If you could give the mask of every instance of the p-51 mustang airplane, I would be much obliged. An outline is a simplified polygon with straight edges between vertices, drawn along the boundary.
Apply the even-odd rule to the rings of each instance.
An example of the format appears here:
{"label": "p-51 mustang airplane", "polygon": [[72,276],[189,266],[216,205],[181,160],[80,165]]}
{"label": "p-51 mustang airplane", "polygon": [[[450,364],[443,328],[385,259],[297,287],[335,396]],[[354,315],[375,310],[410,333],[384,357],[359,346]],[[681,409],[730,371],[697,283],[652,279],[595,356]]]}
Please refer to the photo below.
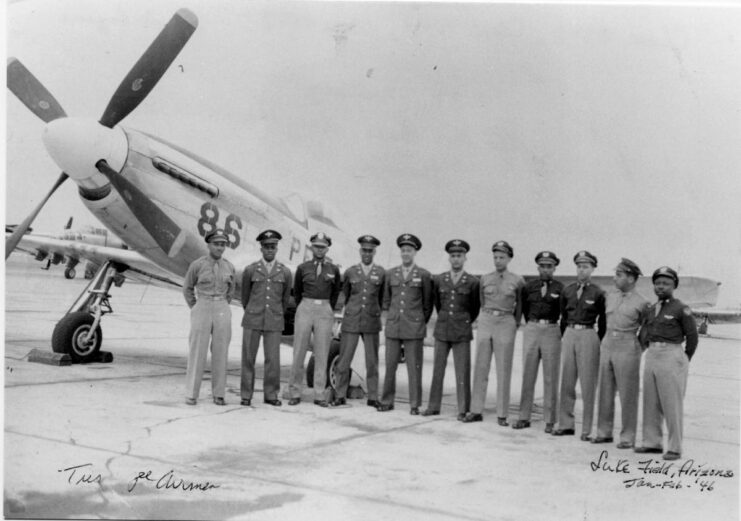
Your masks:
{"label": "p-51 mustang airplane", "polygon": [[[197,16],[185,9],[179,9],[119,85],[99,121],[68,117],[58,102],[19,60],[10,58],[7,68],[8,87],[30,110],[46,123],[43,138],[47,151],[63,172],[44,199],[6,239],[6,257],[27,239],[25,235],[35,217],[57,188],[69,177],[76,183],[83,204],[109,229],[130,246],[127,250],[105,246],[76,243],[73,250],[78,257],[98,262],[101,266],[91,282],[56,325],[52,339],[52,350],[69,354],[77,362],[95,361],[102,342],[101,317],[111,311],[109,300],[111,286],[123,277],[180,289],[188,264],[208,252],[203,237],[215,227],[222,227],[230,237],[228,259],[240,268],[260,257],[259,249],[253,238],[266,227],[278,230],[284,238],[278,259],[293,269],[310,256],[308,237],[315,231],[324,230],[335,239],[331,252],[337,264],[349,265],[356,247],[317,202],[304,203],[296,194],[281,199],[265,193],[245,180],[194,154],[162,139],[118,124],[146,98],[197,28]],[[698,284],[700,293],[708,293],[700,302],[713,306],[717,297],[717,284],[707,279],[683,277],[681,291]],[[596,282],[609,288],[609,280]]]}

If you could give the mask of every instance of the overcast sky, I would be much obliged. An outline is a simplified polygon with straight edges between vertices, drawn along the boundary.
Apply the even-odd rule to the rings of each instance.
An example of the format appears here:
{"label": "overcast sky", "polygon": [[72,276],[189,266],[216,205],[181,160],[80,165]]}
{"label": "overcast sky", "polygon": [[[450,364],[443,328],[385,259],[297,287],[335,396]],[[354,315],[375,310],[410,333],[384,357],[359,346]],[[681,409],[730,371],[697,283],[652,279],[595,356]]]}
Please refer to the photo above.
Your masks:
{"label": "overcast sky", "polygon": [[[563,258],[560,272],[573,273],[572,255],[583,247],[600,257],[599,273],[608,274],[621,256],[631,257],[648,273],[663,264],[723,281],[720,304],[741,303],[741,181],[741,10],[734,7],[492,4],[302,3],[198,1],[24,1],[7,6],[8,55],[18,57],[53,93],[69,115],[98,118],[122,78],[178,7],[188,7],[198,15],[200,26],[176,62],[142,105],[122,123],[178,143],[277,194],[290,188],[330,202],[351,236],[372,232],[384,241],[378,257],[383,264],[398,263],[395,236],[409,230],[423,241],[418,263],[434,271],[445,269],[444,242],[455,237],[470,241],[469,268],[478,272],[491,269],[490,248],[493,241],[506,238],[514,247],[513,272],[533,273],[535,252],[550,248]],[[41,142],[43,124],[7,91],[7,221],[20,222],[59,175]],[[35,230],[59,230],[71,214],[79,225],[96,222],[79,201],[74,183],[68,181],[38,218]]]}

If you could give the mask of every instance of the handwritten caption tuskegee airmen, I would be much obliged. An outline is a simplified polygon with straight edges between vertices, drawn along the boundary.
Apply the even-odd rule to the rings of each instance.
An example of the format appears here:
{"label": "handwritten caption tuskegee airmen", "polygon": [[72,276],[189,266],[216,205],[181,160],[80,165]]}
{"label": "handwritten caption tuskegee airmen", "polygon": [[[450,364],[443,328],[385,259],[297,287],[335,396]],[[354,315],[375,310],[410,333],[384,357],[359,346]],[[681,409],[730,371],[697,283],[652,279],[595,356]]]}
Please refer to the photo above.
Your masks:
{"label": "handwritten caption tuskegee airmen", "polygon": [[[222,486],[208,481],[202,482],[190,481],[180,478],[176,475],[174,470],[170,470],[162,474],[157,474],[150,470],[138,472],[128,483],[127,488],[127,492],[132,493],[138,485],[150,484],[159,490],[203,491],[219,488]],[[95,485],[103,487],[103,480],[102,475],[92,470],[92,463],[77,465],[57,470],[59,473],[63,473],[67,479],[67,482],[72,485]]]}
{"label": "handwritten caption tuskegee airmen", "polygon": [[682,462],[669,462],[651,458],[632,462],[624,458],[615,460],[610,458],[608,451],[603,450],[597,459],[590,462],[590,469],[594,472],[602,472],[614,474],[622,478],[623,488],[633,489],[694,490],[701,492],[712,492],[715,488],[719,481],[735,477],[732,469],[712,467],[705,463],[698,463],[693,459],[688,459]]}

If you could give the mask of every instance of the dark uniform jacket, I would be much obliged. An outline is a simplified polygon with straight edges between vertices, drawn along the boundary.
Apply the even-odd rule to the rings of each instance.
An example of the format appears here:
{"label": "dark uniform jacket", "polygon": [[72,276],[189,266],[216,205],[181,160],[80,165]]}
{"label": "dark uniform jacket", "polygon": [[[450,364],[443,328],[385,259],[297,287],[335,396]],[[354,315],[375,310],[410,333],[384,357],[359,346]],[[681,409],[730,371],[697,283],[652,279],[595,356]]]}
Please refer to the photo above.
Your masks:
{"label": "dark uniform jacket", "polygon": [[604,290],[599,286],[591,282],[587,284],[582,293],[581,298],[577,298],[578,283],[574,282],[565,287],[561,295],[561,330],[564,331],[567,325],[571,325],[578,324],[593,327],[596,321],[598,335],[601,340],[604,336],[606,331],[606,325],[605,304],[606,298]]}
{"label": "dark uniform jacket", "polygon": [[434,334],[435,339],[447,342],[468,342],[473,339],[472,324],[477,318],[480,308],[480,291],[478,279],[464,271],[455,285],[449,271],[438,275],[434,280],[434,306],[438,313]]}
{"label": "dark uniform jacket", "polygon": [[287,267],[276,260],[272,272],[268,274],[265,266],[261,260],[247,266],[243,273],[241,292],[241,301],[245,311],[241,327],[265,331],[283,331],[285,325],[284,320],[285,311],[288,306],[291,288],[291,272]]}
{"label": "dark uniform jacket", "polygon": [[385,329],[385,337],[399,339],[423,339],[426,335],[426,325],[432,313],[433,305],[433,286],[430,272],[414,265],[407,279],[403,278],[401,265],[387,271],[384,287],[383,302],[383,309],[388,311]]}
{"label": "dark uniform jacket", "polygon": [[374,264],[367,277],[364,273],[362,267],[358,264],[347,269],[344,275],[343,284],[343,291],[345,298],[345,307],[341,330],[350,333],[376,333],[381,331],[381,307],[383,300],[383,292],[385,276],[385,270]]}
{"label": "dark uniform jacket", "polygon": [[[645,347],[651,342],[662,342],[680,344],[686,339],[685,352],[690,360],[695,351],[698,343],[698,335],[696,321],[690,308],[674,297],[656,303],[647,309],[639,336],[640,343]],[[659,311],[657,316],[657,306]]]}
{"label": "dark uniform jacket", "polygon": [[525,321],[534,320],[548,320],[553,323],[557,323],[561,314],[560,305],[560,300],[564,287],[562,283],[556,280],[548,281],[547,290],[544,297],[541,293],[543,282],[540,278],[529,281],[521,290],[522,314]]}

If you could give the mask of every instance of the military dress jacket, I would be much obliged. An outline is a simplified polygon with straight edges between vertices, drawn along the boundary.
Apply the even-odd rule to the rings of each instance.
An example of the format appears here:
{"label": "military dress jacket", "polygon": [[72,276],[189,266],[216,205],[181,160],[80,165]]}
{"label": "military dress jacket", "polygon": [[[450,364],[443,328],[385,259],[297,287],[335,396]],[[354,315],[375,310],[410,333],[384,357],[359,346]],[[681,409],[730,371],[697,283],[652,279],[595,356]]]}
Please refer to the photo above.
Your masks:
{"label": "military dress jacket", "polygon": [[479,279],[463,271],[458,281],[454,285],[450,272],[445,272],[434,278],[434,305],[438,314],[434,334],[435,339],[447,342],[467,342],[473,340],[472,324],[477,318],[480,308],[480,294]]}
{"label": "military dress jacket", "polygon": [[403,277],[401,265],[386,272],[383,299],[383,309],[388,311],[385,329],[385,337],[395,339],[423,339],[426,335],[426,325],[432,313],[433,305],[433,284],[430,272],[424,269],[414,265],[407,279]]}
{"label": "military dress jacket", "polygon": [[283,331],[285,324],[285,312],[289,304],[292,278],[290,270],[284,265],[276,260],[271,272],[269,274],[265,265],[261,260],[247,266],[243,273],[241,292],[241,301],[245,311],[241,327],[264,331]]}
{"label": "military dress jacket", "polygon": [[663,342],[675,344],[680,344],[685,341],[685,352],[690,360],[693,356],[698,344],[698,332],[695,318],[690,307],[684,304],[681,300],[671,297],[657,302],[648,308],[644,316],[639,338],[642,346],[647,347],[652,342]]}
{"label": "military dress jacket", "polygon": [[345,297],[345,306],[341,329],[343,332],[356,333],[377,333],[381,331],[381,308],[383,301],[383,293],[385,277],[385,270],[374,263],[366,277],[360,264],[347,268],[344,275],[342,291]]}

